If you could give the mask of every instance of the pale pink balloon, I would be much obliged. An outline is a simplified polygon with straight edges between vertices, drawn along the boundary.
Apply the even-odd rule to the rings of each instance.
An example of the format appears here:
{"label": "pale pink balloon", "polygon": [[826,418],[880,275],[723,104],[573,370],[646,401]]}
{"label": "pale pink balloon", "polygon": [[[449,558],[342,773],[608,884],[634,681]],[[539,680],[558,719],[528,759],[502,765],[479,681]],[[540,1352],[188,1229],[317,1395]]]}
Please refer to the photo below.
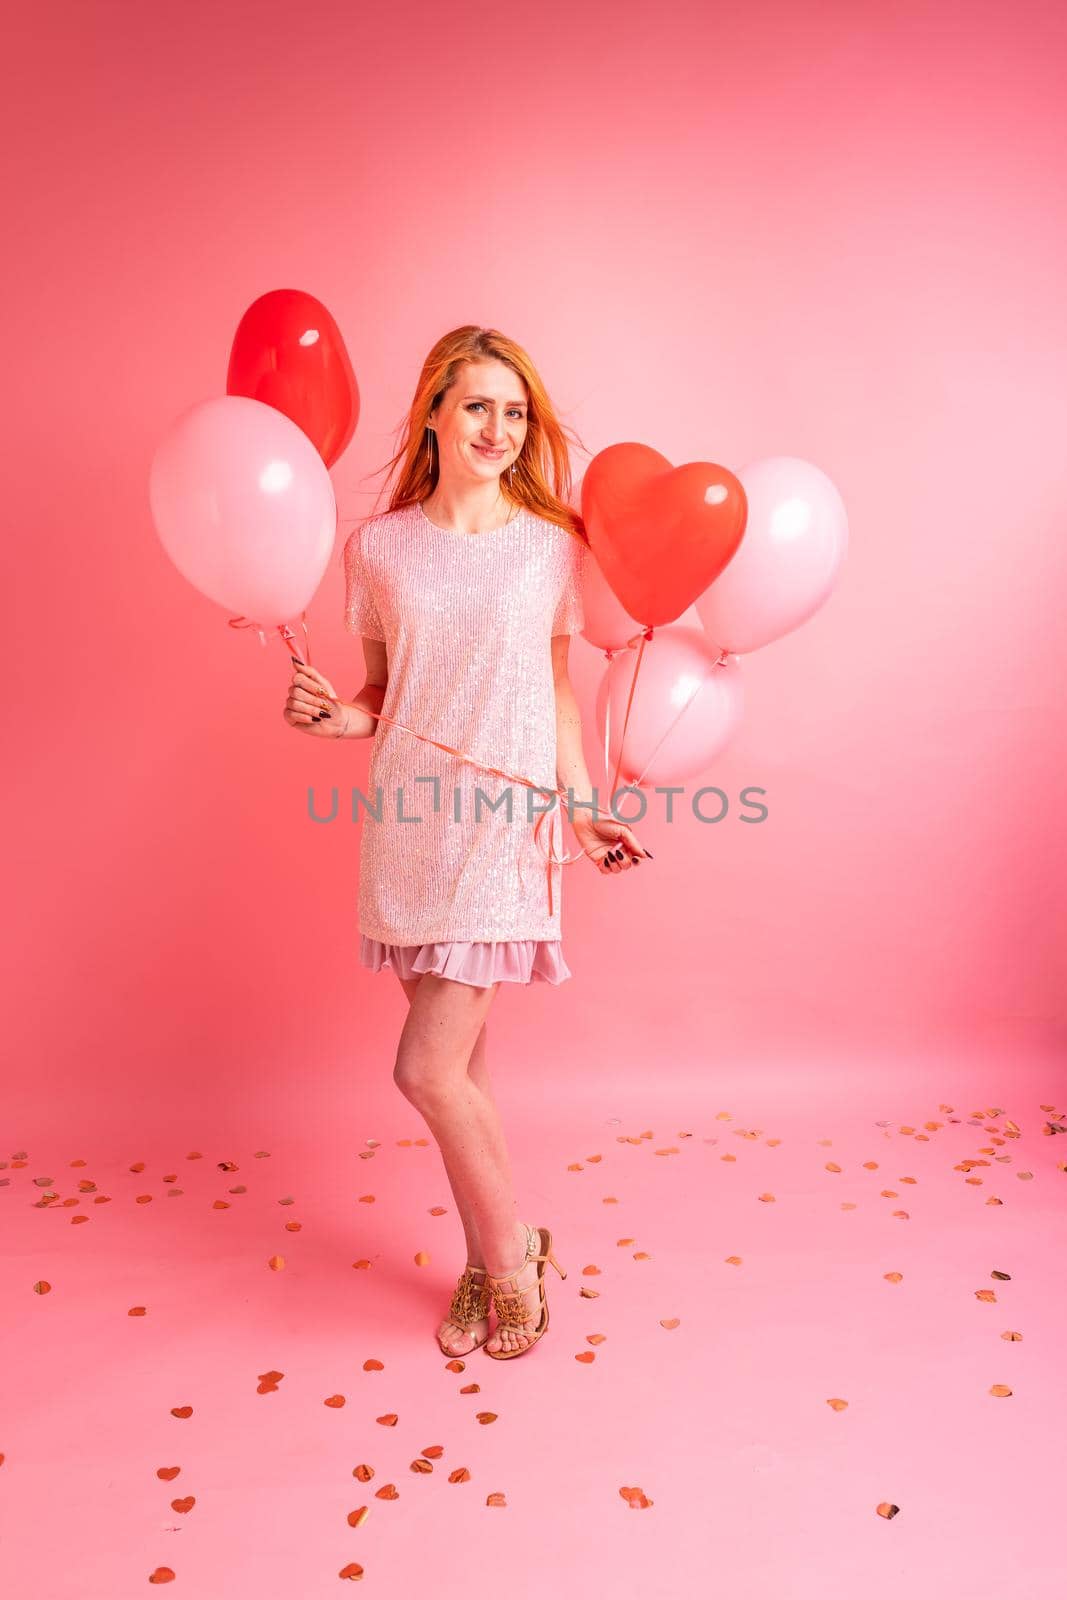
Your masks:
{"label": "pale pink balloon", "polygon": [[[711,647],[701,628],[673,624],[655,628],[652,639],[645,644],[628,722],[618,779],[619,785],[640,782],[642,787],[674,782],[702,773],[734,734],[743,710],[740,662],[733,656],[716,666],[719,652]],[[595,713],[605,771],[598,798],[601,810],[607,812],[610,800],[608,792],[619,755],[619,743],[637,655],[636,649],[622,651],[607,664],[597,694]]]}
{"label": "pale pink balloon", "polygon": [[332,483],[321,455],[306,434],[282,412],[255,399],[226,395],[197,404],[177,419],[160,442],[150,466],[149,493],[152,515],[161,543],[181,573],[210,599],[264,628],[297,618],[312,599],[330,560],[336,535],[337,513]]}
{"label": "pale pink balloon", "polygon": [[747,521],[741,544],[723,572],[694,603],[710,641],[730,651],[745,654],[778,639],[802,625],[827,600],[847,551],[848,528],[845,504],[833,481],[809,461],[783,456],[761,459],[737,471],[748,501]]}

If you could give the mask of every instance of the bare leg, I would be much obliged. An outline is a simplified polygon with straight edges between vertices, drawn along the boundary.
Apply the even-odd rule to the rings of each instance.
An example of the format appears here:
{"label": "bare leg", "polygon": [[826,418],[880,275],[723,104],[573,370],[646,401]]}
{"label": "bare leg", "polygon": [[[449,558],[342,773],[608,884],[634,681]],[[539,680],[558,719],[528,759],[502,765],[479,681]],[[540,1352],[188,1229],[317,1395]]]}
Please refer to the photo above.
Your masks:
{"label": "bare leg", "polygon": [[[536,1267],[526,1263],[526,1227],[517,1219],[510,1163],[498,1110],[490,1093],[470,1070],[497,985],[485,990],[424,973],[411,994],[408,1014],[398,1047],[394,1079],[403,1094],[418,1108],[438,1143],[458,1206],[475,1235],[472,1263],[482,1259],[491,1274],[519,1273],[514,1286],[523,1289],[536,1282]],[[489,1344],[508,1347],[526,1344],[523,1334],[506,1331]],[[483,1042],[479,1068],[485,1067]],[[526,1326],[533,1331],[533,1316]],[[485,1331],[477,1326],[476,1337]]]}

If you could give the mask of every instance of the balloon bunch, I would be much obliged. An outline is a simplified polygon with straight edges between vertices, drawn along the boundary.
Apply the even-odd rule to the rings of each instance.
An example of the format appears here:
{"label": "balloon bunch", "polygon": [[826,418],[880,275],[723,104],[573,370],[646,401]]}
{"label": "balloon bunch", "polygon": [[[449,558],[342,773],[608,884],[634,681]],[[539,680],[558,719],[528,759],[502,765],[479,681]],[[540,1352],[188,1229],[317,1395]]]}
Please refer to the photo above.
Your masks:
{"label": "balloon bunch", "polygon": [[[844,501],[832,481],[812,463],[793,457],[765,457],[734,473],[709,462],[695,462],[676,467],[655,450],[638,443],[620,443],[601,451],[589,464],[581,488],[581,509],[595,562],[589,563],[584,593],[585,639],[604,650],[609,660],[596,698],[597,723],[614,794],[621,773],[627,784],[673,781],[701,772],[730,739],[742,710],[740,657],[791,632],[812,616],[828,597],[846,553],[848,533]],[[635,693],[645,648],[659,628],[655,650],[649,652],[640,700]],[[697,615],[694,625],[677,621],[691,606]],[[638,650],[631,672],[629,649]]]}
{"label": "balloon bunch", "polygon": [[353,438],[361,404],[354,371],[338,326],[329,311],[315,297],[298,290],[274,290],[260,297],[244,312],[231,345],[225,395],[196,404],[175,421],[156,448],[149,472],[149,496],[153,521],[162,544],[179,571],[207,597],[240,614],[229,619],[232,627],[254,627],[265,645],[265,629],[275,628],[291,654],[296,649],[289,621],[300,614],[309,662],[306,608],[326,570],[336,539],[337,509],[328,469]]}

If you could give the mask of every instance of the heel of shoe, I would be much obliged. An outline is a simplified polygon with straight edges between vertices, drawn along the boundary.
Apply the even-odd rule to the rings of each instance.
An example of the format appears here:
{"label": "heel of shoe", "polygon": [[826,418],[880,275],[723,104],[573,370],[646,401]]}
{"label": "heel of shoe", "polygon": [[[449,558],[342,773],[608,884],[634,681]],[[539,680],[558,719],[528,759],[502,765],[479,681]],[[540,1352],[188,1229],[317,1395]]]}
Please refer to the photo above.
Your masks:
{"label": "heel of shoe", "polygon": [[555,1268],[561,1277],[561,1279],[565,1279],[567,1275],[566,1271],[559,1263],[553,1251],[549,1250],[548,1259]]}

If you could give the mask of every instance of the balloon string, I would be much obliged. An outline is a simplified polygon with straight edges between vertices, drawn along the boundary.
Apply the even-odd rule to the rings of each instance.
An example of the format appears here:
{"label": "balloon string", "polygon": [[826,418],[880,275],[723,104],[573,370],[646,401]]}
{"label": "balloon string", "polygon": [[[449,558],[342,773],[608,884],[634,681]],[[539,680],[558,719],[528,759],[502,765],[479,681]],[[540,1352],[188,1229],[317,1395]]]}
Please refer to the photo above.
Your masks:
{"label": "balloon string", "polygon": [[660,749],[681,718],[692,705],[707,683],[710,682],[712,673],[716,667],[726,664],[727,652],[723,650],[720,655],[672,720],[654,747],[639,777],[634,780],[632,787],[639,788]]}
{"label": "balloon string", "polygon": [[653,638],[653,627],[649,626],[625,642],[628,648],[636,641],[640,640],[631,681],[619,744],[619,753],[611,783],[610,794],[614,796],[621,764],[627,728],[645,643]]}

